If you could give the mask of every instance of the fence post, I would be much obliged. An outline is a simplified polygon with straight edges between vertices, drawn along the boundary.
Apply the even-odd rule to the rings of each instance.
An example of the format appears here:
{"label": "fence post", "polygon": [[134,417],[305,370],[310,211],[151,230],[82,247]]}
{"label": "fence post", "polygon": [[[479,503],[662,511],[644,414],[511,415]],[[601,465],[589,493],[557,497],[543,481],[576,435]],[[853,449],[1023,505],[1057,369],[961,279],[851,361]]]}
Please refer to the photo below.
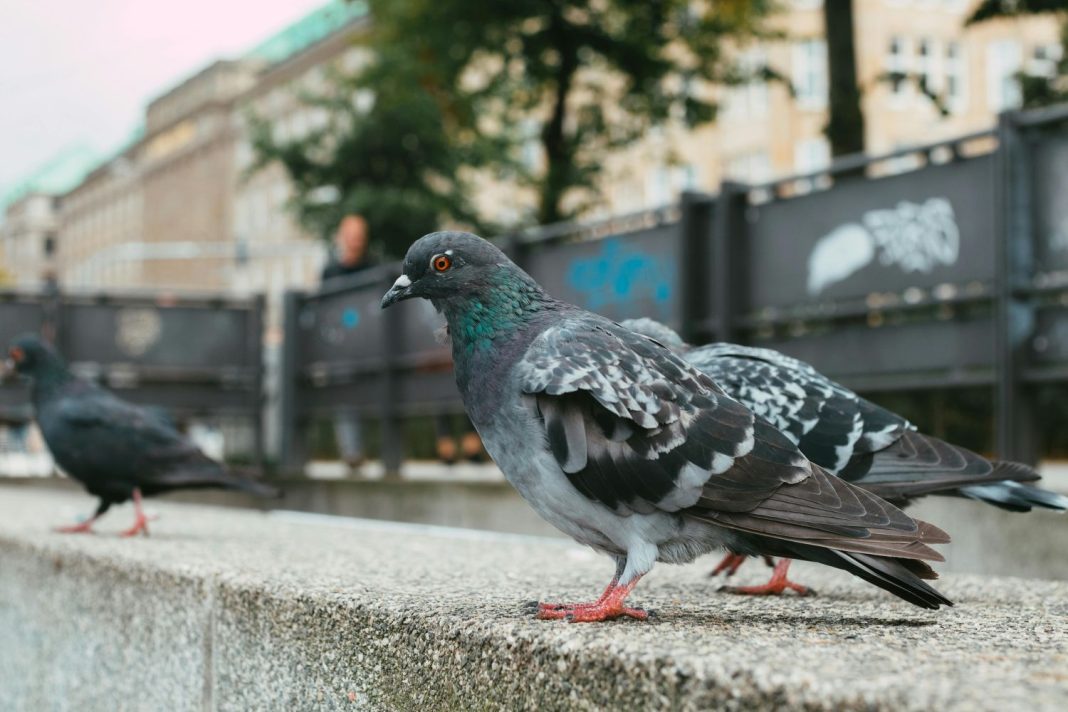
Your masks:
{"label": "fence post", "polygon": [[687,191],[682,193],[680,202],[681,214],[680,221],[681,241],[679,275],[681,287],[680,314],[681,336],[690,343],[705,343],[711,335],[712,326],[709,322],[712,316],[709,312],[709,284],[711,277],[709,269],[713,259],[711,241],[714,197],[699,192]]}
{"label": "fence post", "polygon": [[735,326],[741,307],[740,292],[746,280],[743,273],[744,253],[745,210],[747,203],[747,186],[731,181],[723,181],[713,225],[713,242],[714,306],[718,340],[724,342],[738,341],[738,334]]}
{"label": "fence post", "polygon": [[[380,405],[381,421],[381,457],[386,477],[399,478],[404,457],[403,424],[398,405],[400,398],[401,380],[403,375],[396,359],[404,353],[403,335],[405,308],[400,308],[391,313],[389,318],[381,318],[381,361],[383,368],[382,401]],[[385,288],[392,284],[391,278]]]}
{"label": "fence post", "polygon": [[996,413],[997,453],[1000,458],[1035,464],[1038,458],[1038,442],[1033,395],[1022,377],[1035,318],[1028,290],[1032,279],[1033,234],[1031,212],[1030,153],[1012,112],[999,116],[998,134],[999,144],[994,186],[996,205],[996,309],[995,313]]}
{"label": "fence post", "polygon": [[250,400],[252,408],[254,446],[256,463],[261,472],[265,471],[267,463],[264,420],[266,400],[265,395],[265,367],[264,331],[265,297],[261,293],[254,298],[249,326],[249,344],[250,358],[254,375]]}
{"label": "fence post", "polygon": [[304,295],[301,291],[287,291],[284,296],[283,329],[284,334],[281,353],[278,415],[279,421],[279,457],[280,469],[287,474],[298,474],[302,472],[306,457],[305,444],[302,438],[299,410],[300,379],[299,348],[298,344],[300,328],[299,321]]}

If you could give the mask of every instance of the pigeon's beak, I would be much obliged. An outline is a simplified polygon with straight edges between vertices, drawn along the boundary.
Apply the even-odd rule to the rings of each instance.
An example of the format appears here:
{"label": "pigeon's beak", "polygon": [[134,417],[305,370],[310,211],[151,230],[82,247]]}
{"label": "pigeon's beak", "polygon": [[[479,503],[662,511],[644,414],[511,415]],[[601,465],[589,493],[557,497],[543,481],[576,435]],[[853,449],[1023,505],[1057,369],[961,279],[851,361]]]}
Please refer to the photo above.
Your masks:
{"label": "pigeon's beak", "polygon": [[402,274],[394,283],[390,289],[386,292],[381,301],[381,308],[384,309],[396,303],[412,297],[411,290],[412,283],[410,278],[406,275]]}

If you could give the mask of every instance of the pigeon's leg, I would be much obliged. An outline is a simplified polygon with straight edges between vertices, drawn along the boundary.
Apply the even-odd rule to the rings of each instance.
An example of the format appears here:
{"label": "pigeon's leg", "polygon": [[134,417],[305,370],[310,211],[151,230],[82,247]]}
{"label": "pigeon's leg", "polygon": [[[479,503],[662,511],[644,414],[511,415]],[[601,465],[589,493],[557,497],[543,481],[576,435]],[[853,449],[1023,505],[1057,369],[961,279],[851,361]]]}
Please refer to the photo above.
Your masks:
{"label": "pigeon's leg", "polygon": [[94,514],[88,519],[77,524],[56,527],[54,531],[61,533],[92,533],[92,525],[110,508],[110,502],[101,499]]}
{"label": "pigeon's leg", "polygon": [[583,603],[546,603],[538,602],[537,607],[537,617],[541,619],[560,619],[566,617],[577,608],[583,608],[595,606],[604,602],[617,585],[625,567],[626,559],[619,556],[616,560],[616,569],[611,581],[596,601]]}
{"label": "pigeon's leg", "polygon": [[713,577],[725,572],[726,577],[730,577],[734,575],[738,569],[745,561],[748,557],[744,555],[736,554],[732,552],[728,552],[724,557],[708,576]]}
{"label": "pigeon's leg", "polygon": [[130,537],[143,532],[145,536],[148,536],[148,519],[145,515],[142,509],[142,499],[139,487],[133,490],[133,500],[135,511],[135,517],[134,524],[128,529],[122,532],[121,536],[126,537]]}
{"label": "pigeon's leg", "polygon": [[807,587],[796,583],[789,580],[787,575],[791,559],[781,559],[775,566],[771,579],[766,584],[758,586],[744,586],[740,587],[728,586],[721,587],[720,591],[743,595],[782,595],[787,590],[794,590],[799,596],[815,595],[814,591]]}

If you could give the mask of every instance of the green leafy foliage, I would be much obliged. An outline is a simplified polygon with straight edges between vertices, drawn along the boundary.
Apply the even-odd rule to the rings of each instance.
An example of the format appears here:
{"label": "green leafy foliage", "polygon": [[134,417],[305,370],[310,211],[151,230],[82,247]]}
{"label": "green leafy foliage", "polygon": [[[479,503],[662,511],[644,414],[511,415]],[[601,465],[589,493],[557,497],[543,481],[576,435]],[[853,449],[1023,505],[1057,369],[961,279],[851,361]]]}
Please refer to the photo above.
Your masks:
{"label": "green leafy foliage", "polygon": [[[475,113],[473,123],[478,132],[509,147],[491,158],[492,163],[530,188],[537,197],[535,219],[544,224],[573,217],[595,199],[597,183],[607,154],[636,140],[655,126],[675,118],[692,127],[715,119],[715,106],[706,85],[731,81],[727,44],[761,34],[761,22],[773,0],[721,0],[697,4],[686,0],[513,0],[485,3],[466,0],[370,0],[371,11],[379,40],[439,68],[443,89]],[[528,162],[524,170],[517,170],[523,140],[536,140],[543,160]]]}
{"label": "green leafy foliage", "polygon": [[277,161],[284,167],[295,187],[292,207],[302,224],[314,233],[329,237],[344,214],[357,213],[368,219],[372,249],[389,257],[401,257],[413,238],[441,227],[444,223],[465,225],[479,230],[484,228],[471,206],[465,169],[485,163],[486,143],[469,128],[471,108],[441,90],[436,66],[373,41],[374,59],[363,69],[353,74],[331,76],[328,90],[320,95],[300,97],[307,107],[322,110],[328,121],[323,126],[299,138],[280,140],[272,123],[254,115],[249,117],[257,159],[252,171]]}

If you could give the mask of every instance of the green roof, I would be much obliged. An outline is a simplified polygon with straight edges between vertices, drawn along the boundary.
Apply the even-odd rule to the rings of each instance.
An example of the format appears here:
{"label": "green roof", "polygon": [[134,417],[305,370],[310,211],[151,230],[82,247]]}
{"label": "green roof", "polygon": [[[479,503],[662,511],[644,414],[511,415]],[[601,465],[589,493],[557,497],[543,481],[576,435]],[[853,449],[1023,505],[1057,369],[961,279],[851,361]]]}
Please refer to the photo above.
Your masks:
{"label": "green roof", "polygon": [[332,0],[259,44],[247,53],[245,57],[265,60],[269,63],[274,64],[288,59],[328,36],[356,19],[366,16],[368,10],[367,3],[363,0]]}
{"label": "green roof", "polygon": [[64,193],[76,186],[85,176],[99,164],[100,155],[86,144],[74,146],[62,152],[7,190],[0,199],[0,207],[4,207],[31,193],[44,193],[56,195]]}

